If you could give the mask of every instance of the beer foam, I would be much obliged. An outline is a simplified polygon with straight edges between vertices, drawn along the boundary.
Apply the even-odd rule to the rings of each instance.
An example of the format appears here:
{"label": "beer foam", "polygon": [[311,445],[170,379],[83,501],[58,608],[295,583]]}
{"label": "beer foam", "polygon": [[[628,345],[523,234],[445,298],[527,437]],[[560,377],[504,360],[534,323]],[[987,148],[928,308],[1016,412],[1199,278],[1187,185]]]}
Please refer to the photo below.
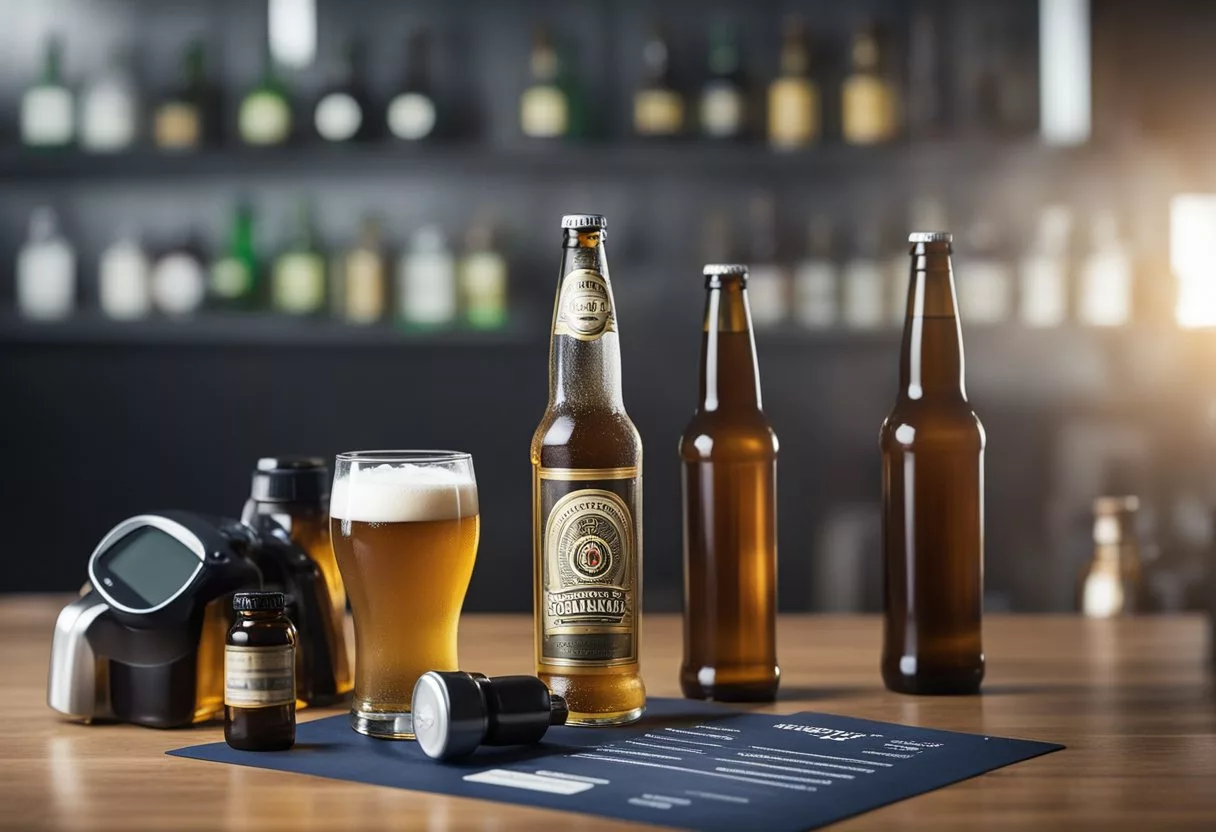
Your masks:
{"label": "beer foam", "polygon": [[476,515],[479,510],[477,488],[472,477],[446,468],[404,464],[397,465],[384,464],[373,467],[360,468],[335,480],[331,494],[331,516],[337,519],[376,523],[433,521],[454,519]]}

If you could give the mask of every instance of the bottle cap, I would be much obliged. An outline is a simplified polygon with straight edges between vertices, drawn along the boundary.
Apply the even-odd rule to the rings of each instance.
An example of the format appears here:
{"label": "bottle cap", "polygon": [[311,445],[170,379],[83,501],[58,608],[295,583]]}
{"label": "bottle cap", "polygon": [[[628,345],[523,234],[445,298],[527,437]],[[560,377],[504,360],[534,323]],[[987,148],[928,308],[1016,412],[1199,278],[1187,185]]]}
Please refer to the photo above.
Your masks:
{"label": "bottle cap", "polygon": [[253,591],[249,592],[238,592],[233,597],[233,608],[238,611],[283,611],[286,607],[286,598],[284,593],[275,591]]}
{"label": "bottle cap", "polygon": [[941,242],[952,243],[952,234],[947,232],[935,231],[921,231],[911,233],[908,238],[909,243],[920,243]]}
{"label": "bottle cap", "polygon": [[718,276],[729,276],[734,275],[743,276],[747,276],[748,272],[748,267],[744,264],[708,264],[703,267],[703,275],[707,277]]}
{"label": "bottle cap", "polygon": [[330,493],[330,473],[325,461],[319,458],[296,456],[277,456],[260,458],[252,478],[251,498],[257,502],[278,503],[315,503],[328,501]]}
{"label": "bottle cap", "polygon": [[606,219],[603,215],[591,214],[572,214],[563,216],[561,223],[563,229],[583,230],[592,229],[606,229],[607,224]]}

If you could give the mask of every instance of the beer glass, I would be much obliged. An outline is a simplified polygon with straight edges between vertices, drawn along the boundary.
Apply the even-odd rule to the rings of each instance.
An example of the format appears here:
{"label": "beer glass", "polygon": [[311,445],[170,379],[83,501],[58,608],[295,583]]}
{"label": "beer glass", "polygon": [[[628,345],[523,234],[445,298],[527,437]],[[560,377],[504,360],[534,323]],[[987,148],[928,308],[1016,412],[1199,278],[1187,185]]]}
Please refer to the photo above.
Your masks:
{"label": "beer glass", "polygon": [[331,497],[331,534],[335,555],[351,602],[356,636],[356,671],[350,724],[357,732],[380,738],[413,739],[411,699],[415,681],[428,670],[457,671],[457,633],[459,616],[475,560],[479,537],[479,505],[471,455],[447,451],[365,451],[338,454]]}

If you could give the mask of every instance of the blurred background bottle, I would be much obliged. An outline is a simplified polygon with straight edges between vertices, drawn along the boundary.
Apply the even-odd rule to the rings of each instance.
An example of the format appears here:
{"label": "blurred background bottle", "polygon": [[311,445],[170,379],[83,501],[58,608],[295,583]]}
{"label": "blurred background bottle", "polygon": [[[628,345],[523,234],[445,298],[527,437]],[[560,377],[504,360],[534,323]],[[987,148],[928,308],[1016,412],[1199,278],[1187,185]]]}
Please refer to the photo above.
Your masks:
{"label": "blurred background bottle", "polygon": [[115,152],[128,149],[136,142],[142,113],[142,106],[131,70],[128,49],[118,48],[113,51],[106,69],[100,75],[93,77],[81,93],[80,144],[83,149],[92,152]]}
{"label": "blurred background bottle", "polygon": [[207,279],[200,246],[193,232],[187,232],[180,242],[163,251],[153,264],[150,280],[151,297],[156,308],[161,312],[172,317],[185,318],[197,313],[205,303],[207,292]]}
{"label": "blurred background bottle", "polygon": [[313,226],[308,200],[300,199],[296,205],[295,237],[291,244],[280,253],[274,264],[271,280],[271,303],[274,310],[288,315],[314,315],[323,311],[327,299],[326,282],[326,257],[317,242]]}
{"label": "blurred background bottle", "polygon": [[124,228],[102,254],[99,261],[99,304],[104,315],[115,320],[133,320],[146,317],[151,309],[150,261],[134,231],[129,228]]}
{"label": "blurred background bottle", "polygon": [[457,297],[454,259],[441,229],[433,224],[418,229],[412,236],[409,247],[402,258],[399,271],[398,314],[403,324],[421,327],[439,327],[450,325],[455,319],[457,308]]}
{"label": "blurred background bottle", "polygon": [[353,38],[349,38],[343,44],[335,58],[330,74],[329,88],[318,98],[314,113],[314,125],[318,136],[325,141],[340,143],[368,137],[371,121],[368,116],[368,102],[361,69],[361,50],[359,42]]}
{"label": "blurred background bottle", "polygon": [[713,138],[736,138],[744,133],[746,125],[746,95],[743,86],[738,42],[730,25],[724,20],[716,20],[710,25],[708,61],[709,79],[702,89],[699,110],[701,131],[705,136]]}
{"label": "blurred background bottle", "polygon": [[820,100],[818,88],[810,76],[810,57],[806,30],[800,18],[790,17],[784,21],[780,57],[780,74],[770,85],[768,93],[768,141],[773,148],[785,150],[807,147],[818,138],[820,131]]}
{"label": "blurred background bottle", "polygon": [[54,209],[44,206],[35,210],[31,217],[28,237],[18,254],[16,271],[18,311],[28,319],[47,320],[64,318],[73,312],[76,302],[76,255],[73,247],[60,231],[58,217]]}
{"label": "blurred background bottle", "polygon": [[258,280],[259,275],[254,236],[254,216],[252,207],[247,202],[237,202],[233,208],[227,248],[213,263],[210,271],[209,282],[210,297],[214,305],[220,308],[237,309],[249,309],[254,307],[260,299]]}
{"label": "blurred background bottle", "polygon": [[884,64],[878,30],[870,23],[860,27],[854,35],[851,51],[852,71],[845,81],[842,91],[843,112],[842,125],[844,140],[851,144],[866,145],[889,141],[895,137],[898,127],[897,96]]}
{"label": "blurred background bottle", "polygon": [[437,111],[430,76],[430,38],[426,29],[418,29],[410,35],[406,49],[405,73],[400,91],[392,98],[387,109],[387,124],[392,136],[405,141],[420,141],[432,136],[437,125]]}
{"label": "blurred background bottle", "polygon": [[1020,264],[1020,317],[1023,324],[1030,327],[1056,327],[1064,323],[1068,313],[1070,246],[1073,213],[1063,205],[1046,205],[1040,211],[1030,245]]}
{"label": "blurred background bottle", "polygon": [[991,219],[979,214],[967,227],[964,242],[967,254],[961,261],[961,274],[956,280],[959,316],[970,326],[991,326],[1005,322],[1009,317],[1012,304],[1013,278],[1007,254],[1002,248],[1000,230]]}
{"label": "blurred background bottle", "polygon": [[790,282],[786,267],[778,260],[778,243],[775,199],[771,193],[765,192],[754,195],[750,201],[748,214],[750,251],[748,291],[752,321],[757,329],[772,328],[787,319],[790,300]]}
{"label": "blurred background bottle", "polygon": [[847,328],[857,330],[878,329],[884,322],[886,284],[883,267],[879,259],[880,235],[878,226],[874,220],[868,217],[860,220],[854,231],[853,249],[843,269],[841,283],[841,318]]}
{"label": "blurred background bottle", "polygon": [[506,260],[495,247],[492,226],[485,221],[470,225],[465,240],[466,251],[460,265],[460,293],[463,304],[466,323],[477,329],[500,329],[507,321],[507,291],[508,273]]}
{"label": "blurred background bottle", "polygon": [[671,79],[669,46],[660,23],[653,23],[642,51],[643,68],[641,85],[634,95],[634,130],[641,137],[670,137],[679,135],[683,131],[685,117],[683,95],[673,87]]}
{"label": "blurred background bottle", "polygon": [[1094,501],[1094,522],[1093,531],[1094,551],[1092,560],[1081,572],[1079,588],[1079,608],[1085,616],[1093,618],[1108,618],[1144,612],[1147,603],[1136,524],[1139,507],[1138,496],[1101,496]]}
{"label": "blurred background bottle", "polygon": [[1103,209],[1092,215],[1090,230],[1090,249],[1081,266],[1079,280],[1078,316],[1082,324],[1099,327],[1115,327],[1127,324],[1131,317],[1132,284],[1133,270],[1131,256],[1120,237],[1117,217],[1112,210]]}
{"label": "blurred background bottle", "polygon": [[76,131],[75,100],[71,91],[64,83],[61,76],[62,44],[58,37],[52,36],[45,41],[42,73],[37,81],[26,90],[22,98],[20,112],[20,132],[24,146],[35,148],[53,148],[66,147],[74,141]]}
{"label": "blurred background bottle", "polygon": [[205,50],[201,41],[193,40],[185,48],[182,61],[182,78],[178,86],[167,95],[156,108],[152,120],[153,141],[159,149],[178,151],[193,151],[218,138],[219,107],[217,98],[207,81],[205,71]]}
{"label": "blurred background bottle", "polygon": [[285,86],[278,76],[272,56],[268,51],[264,59],[262,79],[247,93],[241,103],[238,116],[238,131],[245,144],[256,146],[271,146],[285,144],[291,136],[293,124],[292,110]]}
{"label": "blurred background bottle", "polygon": [[559,56],[548,28],[539,24],[535,29],[532,49],[529,62],[531,77],[531,83],[522,94],[520,102],[520,123],[523,134],[535,138],[559,138],[569,135],[571,122],[570,103],[565,90],[559,85],[560,69]]}
{"label": "blurred background bottle", "polygon": [[367,216],[362,220],[357,243],[346,255],[341,270],[341,291],[336,303],[336,310],[343,321],[355,324],[369,324],[379,321],[384,315],[386,308],[386,265],[381,243],[380,223],[373,217]]}
{"label": "blurred background bottle", "polygon": [[799,324],[809,329],[827,329],[836,325],[839,317],[839,269],[833,248],[833,231],[831,219],[825,214],[816,214],[809,223],[807,255],[794,269],[794,315]]}

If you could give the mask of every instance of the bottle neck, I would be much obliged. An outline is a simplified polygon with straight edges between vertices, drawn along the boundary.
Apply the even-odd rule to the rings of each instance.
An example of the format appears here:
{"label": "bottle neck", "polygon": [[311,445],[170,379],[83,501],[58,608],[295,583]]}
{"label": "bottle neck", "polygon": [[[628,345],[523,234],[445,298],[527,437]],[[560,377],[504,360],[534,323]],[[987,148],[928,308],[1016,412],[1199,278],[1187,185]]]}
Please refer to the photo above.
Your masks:
{"label": "bottle neck", "polygon": [[900,374],[900,395],[916,401],[928,395],[966,399],[962,337],[957,312],[949,242],[915,243],[913,247],[905,324],[902,343]]}
{"label": "bottle neck", "polygon": [[553,319],[550,361],[550,406],[573,404],[580,407],[624,411],[620,369],[620,354],[615,307],[604,245],[604,233],[597,230],[567,230],[563,247],[563,255]]}
{"label": "bottle neck", "polygon": [[241,620],[264,621],[274,620],[283,616],[284,611],[279,608],[274,610],[242,610],[238,611],[238,615]]}
{"label": "bottle neck", "polygon": [[737,274],[711,278],[708,283],[701,358],[700,401],[703,412],[734,409],[758,410],[762,408],[761,389],[745,280]]}

